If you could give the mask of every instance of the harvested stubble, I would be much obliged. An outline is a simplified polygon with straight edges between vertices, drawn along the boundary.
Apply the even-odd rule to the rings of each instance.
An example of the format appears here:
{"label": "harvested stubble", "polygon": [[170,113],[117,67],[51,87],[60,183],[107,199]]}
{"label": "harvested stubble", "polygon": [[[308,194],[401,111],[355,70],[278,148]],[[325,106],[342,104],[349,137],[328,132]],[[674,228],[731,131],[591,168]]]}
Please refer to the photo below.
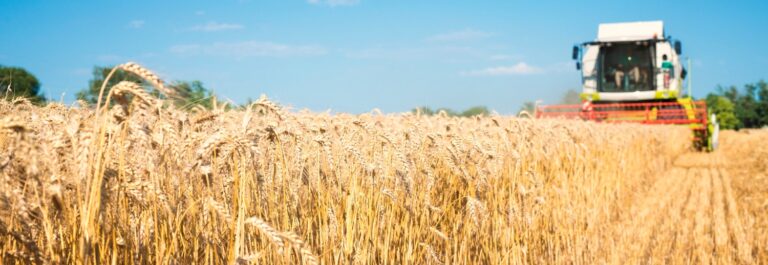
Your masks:
{"label": "harvested stubble", "polygon": [[731,217],[729,221],[739,217],[743,225],[744,234],[734,236],[733,240],[745,247],[739,249],[739,253],[733,254],[742,257],[753,257],[757,264],[768,264],[768,128],[757,130],[728,131],[723,133],[721,139],[722,152],[729,163],[723,173],[732,182],[733,190],[726,186],[723,194],[732,194],[730,200],[735,200],[740,207],[728,208],[725,214]]}
{"label": "harvested stubble", "polygon": [[135,90],[135,86],[125,84],[113,91],[116,104],[99,112],[87,107],[67,107],[57,104],[37,108],[23,102],[0,103],[0,232],[3,264],[24,262],[111,264],[224,264],[442,264],[587,263],[606,256],[606,242],[614,232],[608,225],[616,221],[634,191],[648,189],[679,154],[688,150],[690,135],[686,128],[631,125],[604,125],[572,121],[520,119],[500,116],[469,118],[435,116],[363,114],[359,115],[288,112],[263,98],[245,109],[184,112]]}

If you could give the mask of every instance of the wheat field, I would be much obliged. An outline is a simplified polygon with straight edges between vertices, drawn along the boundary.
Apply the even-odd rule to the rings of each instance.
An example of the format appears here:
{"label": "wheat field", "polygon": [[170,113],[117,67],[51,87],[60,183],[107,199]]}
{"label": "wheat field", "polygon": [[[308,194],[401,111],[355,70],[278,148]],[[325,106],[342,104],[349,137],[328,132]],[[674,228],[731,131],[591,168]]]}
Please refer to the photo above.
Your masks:
{"label": "wheat field", "polygon": [[[764,264],[768,256],[768,178],[768,130],[722,132],[721,150],[711,153],[697,153],[691,149],[691,133],[686,127],[600,124],[565,120],[545,120],[500,116],[466,118],[373,112],[357,115],[289,111],[264,97],[245,108],[178,109],[133,83],[122,82],[105,92],[110,104],[64,106],[55,102],[39,108],[22,99],[0,103],[0,247],[2,264],[525,264],[729,263]],[[155,75],[137,65],[127,64],[122,67],[147,79],[166,98],[174,95]]]}

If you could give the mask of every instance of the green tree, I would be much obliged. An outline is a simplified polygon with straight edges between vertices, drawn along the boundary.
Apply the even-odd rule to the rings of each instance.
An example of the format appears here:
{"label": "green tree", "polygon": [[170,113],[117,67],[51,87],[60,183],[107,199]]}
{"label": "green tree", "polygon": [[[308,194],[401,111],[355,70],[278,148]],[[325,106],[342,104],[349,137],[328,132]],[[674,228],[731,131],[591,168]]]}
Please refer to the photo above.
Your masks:
{"label": "green tree", "polygon": [[570,89],[566,91],[561,100],[560,104],[581,104],[582,102],[580,96],[580,95],[576,90]]}
{"label": "green tree", "polygon": [[431,116],[432,115],[436,115],[444,111],[448,116],[453,117],[470,117],[478,115],[489,115],[490,111],[487,107],[483,106],[478,106],[472,107],[461,112],[458,112],[449,108],[443,108],[433,109],[427,106],[424,106],[412,109],[412,112],[415,113],[419,112],[423,115]]}
{"label": "green tree", "polygon": [[431,107],[426,106],[422,106],[417,108],[412,109],[412,112],[415,113],[421,113],[421,115],[423,115],[430,116],[435,114],[435,111],[430,108]]}
{"label": "green tree", "polygon": [[518,112],[519,113],[526,112],[531,115],[533,115],[535,111],[536,104],[534,102],[530,101],[525,101]]}
{"label": "green tree", "polygon": [[768,84],[764,80],[751,84],[746,84],[741,91],[735,86],[730,86],[726,88],[718,85],[717,92],[718,95],[726,98],[731,101],[734,107],[734,114],[739,121],[736,128],[755,128],[768,126]]}
{"label": "green tree", "polygon": [[176,91],[178,98],[174,99],[175,106],[185,109],[198,105],[202,106],[208,109],[212,108],[212,105],[214,98],[213,92],[205,88],[202,82],[196,80],[191,82],[185,81],[175,81],[170,87]]}
{"label": "green tree", "polygon": [[[190,109],[195,106],[199,105],[209,109],[213,106],[214,94],[211,90],[204,87],[202,82],[196,80],[194,81],[178,81],[172,82],[168,87],[177,92],[171,100],[177,107],[184,109]],[[77,98],[85,101],[91,104],[95,104],[98,100],[98,96],[105,79],[112,69],[111,67],[96,66],[93,70],[93,76],[89,83],[88,87],[80,91],[76,94]],[[129,81],[137,83],[148,88],[150,85],[140,77],[128,72],[118,69],[109,80],[101,99],[105,101],[111,87],[122,81]],[[157,91],[153,90],[149,93],[160,98],[160,94]]]}
{"label": "green tree", "polygon": [[435,110],[435,114],[439,114],[440,112],[444,112],[449,116],[453,117],[454,116],[459,116],[459,113],[449,108],[448,108],[442,107],[444,108],[439,108]]}
{"label": "green tree", "polygon": [[43,94],[40,90],[40,83],[35,76],[24,69],[19,67],[9,67],[0,65],[0,89],[3,93],[1,96],[7,99],[14,99],[20,97],[26,98],[35,104],[44,104],[46,100]]}
{"label": "green tree", "polygon": [[252,97],[248,97],[245,102],[241,104],[238,106],[236,107],[243,109],[249,106],[256,101],[251,98]]}
{"label": "green tree", "polygon": [[475,106],[463,111],[460,115],[460,116],[467,117],[471,117],[479,115],[484,116],[486,116],[490,114],[490,112],[488,108],[484,106]]}
{"label": "green tree", "polygon": [[757,86],[753,84],[747,84],[744,88],[745,93],[741,95],[736,103],[738,104],[737,114],[742,123],[744,127],[749,128],[753,128],[760,127],[759,119],[760,120],[758,107],[760,105],[757,98],[756,99]]}
{"label": "green tree", "polygon": [[759,118],[758,122],[759,122],[760,127],[768,126],[768,84],[763,79],[756,84],[757,90],[757,97],[759,100],[757,110]]}
{"label": "green tree", "polygon": [[720,125],[720,129],[735,129],[740,127],[740,122],[737,118],[735,112],[734,104],[726,97],[710,93],[706,98],[707,105],[713,114],[714,112],[717,117],[717,121]]}
{"label": "green tree", "polygon": [[[97,104],[99,93],[105,78],[109,74],[113,67],[95,66],[92,72],[93,77],[89,82],[88,87],[76,93],[76,97],[81,100],[83,100],[91,104]],[[102,96],[102,102],[109,93],[111,87],[122,81],[131,81],[145,86],[147,85],[143,79],[131,73],[118,69],[109,80]]]}

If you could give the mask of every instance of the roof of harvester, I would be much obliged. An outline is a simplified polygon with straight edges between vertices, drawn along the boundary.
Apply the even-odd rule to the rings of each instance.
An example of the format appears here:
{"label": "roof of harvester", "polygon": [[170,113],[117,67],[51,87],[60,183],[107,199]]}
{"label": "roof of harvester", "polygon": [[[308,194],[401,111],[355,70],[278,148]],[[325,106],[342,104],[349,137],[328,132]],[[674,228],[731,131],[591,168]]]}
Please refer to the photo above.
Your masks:
{"label": "roof of harvester", "polygon": [[604,23],[599,25],[597,41],[602,42],[627,41],[632,41],[654,39],[664,39],[664,30],[662,21],[647,21],[645,22],[611,23]]}

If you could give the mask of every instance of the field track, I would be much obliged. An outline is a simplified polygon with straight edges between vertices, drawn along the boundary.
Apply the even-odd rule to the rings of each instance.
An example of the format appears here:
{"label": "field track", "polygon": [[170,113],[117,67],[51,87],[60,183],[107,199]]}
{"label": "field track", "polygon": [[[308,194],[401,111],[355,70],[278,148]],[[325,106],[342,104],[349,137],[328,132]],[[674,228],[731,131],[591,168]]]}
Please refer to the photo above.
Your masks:
{"label": "field track", "polygon": [[661,175],[647,191],[637,193],[628,212],[614,228],[615,241],[609,242],[616,250],[608,262],[615,263],[669,264],[674,263],[699,264],[753,264],[750,243],[747,239],[745,231],[731,184],[732,180],[726,166],[726,161],[721,153],[692,153],[681,156],[670,170]]}

